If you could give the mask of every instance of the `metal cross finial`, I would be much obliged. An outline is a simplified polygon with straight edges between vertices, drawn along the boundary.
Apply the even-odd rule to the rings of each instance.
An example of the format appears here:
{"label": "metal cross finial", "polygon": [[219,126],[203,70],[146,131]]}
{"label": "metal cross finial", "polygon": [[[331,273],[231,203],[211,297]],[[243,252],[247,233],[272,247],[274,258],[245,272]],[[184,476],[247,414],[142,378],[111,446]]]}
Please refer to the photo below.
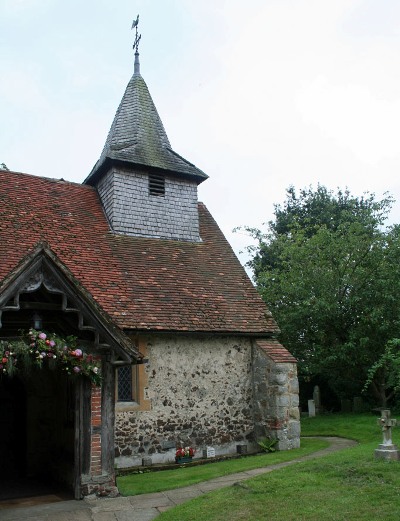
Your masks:
{"label": "metal cross finial", "polygon": [[131,29],[135,28],[136,30],[135,40],[133,45],[133,49],[135,49],[135,53],[138,53],[138,49],[140,40],[141,39],[141,35],[138,35],[138,30],[139,16],[138,14],[136,20],[133,21]]}

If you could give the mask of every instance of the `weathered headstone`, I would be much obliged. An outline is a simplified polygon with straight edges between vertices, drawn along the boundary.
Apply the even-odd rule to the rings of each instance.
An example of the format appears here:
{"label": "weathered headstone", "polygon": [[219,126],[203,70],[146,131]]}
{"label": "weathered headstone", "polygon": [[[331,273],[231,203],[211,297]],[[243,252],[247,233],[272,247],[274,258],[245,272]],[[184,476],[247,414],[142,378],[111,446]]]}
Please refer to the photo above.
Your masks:
{"label": "weathered headstone", "polygon": [[309,400],[308,401],[308,409],[309,417],[315,417],[316,413],[315,407],[315,403],[313,399]]}
{"label": "weathered headstone", "polygon": [[321,413],[321,398],[320,389],[318,385],[317,384],[314,388],[313,393],[313,398],[315,406],[315,414],[318,415]]}
{"label": "weathered headstone", "polygon": [[392,441],[392,429],[397,423],[397,419],[391,419],[391,415],[390,410],[381,410],[381,416],[378,420],[378,425],[380,425],[382,429],[383,439],[383,443],[379,445],[378,449],[375,450],[375,458],[390,460],[399,460],[400,458],[399,451]]}
{"label": "weathered headstone", "polygon": [[354,397],[353,400],[353,412],[356,413],[360,413],[364,411],[365,409],[363,401],[364,400],[360,397]]}

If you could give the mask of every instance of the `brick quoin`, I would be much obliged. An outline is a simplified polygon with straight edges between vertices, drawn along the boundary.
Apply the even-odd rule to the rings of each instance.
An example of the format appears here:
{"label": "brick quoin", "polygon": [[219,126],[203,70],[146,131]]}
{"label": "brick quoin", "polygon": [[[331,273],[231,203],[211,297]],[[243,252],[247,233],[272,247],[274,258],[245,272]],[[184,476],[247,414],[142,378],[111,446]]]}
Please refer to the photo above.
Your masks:
{"label": "brick quoin", "polygon": [[97,475],[101,474],[102,469],[101,468],[101,439],[100,434],[92,434],[91,443],[91,475]]}
{"label": "brick quoin", "polygon": [[93,385],[91,392],[91,426],[101,426],[101,387],[97,387]]}
{"label": "brick quoin", "polygon": [[[91,440],[91,475],[99,475],[102,473],[101,456],[101,435],[98,433],[92,433]],[[101,387],[97,387],[93,385],[91,389],[91,424],[92,428],[101,426]]]}

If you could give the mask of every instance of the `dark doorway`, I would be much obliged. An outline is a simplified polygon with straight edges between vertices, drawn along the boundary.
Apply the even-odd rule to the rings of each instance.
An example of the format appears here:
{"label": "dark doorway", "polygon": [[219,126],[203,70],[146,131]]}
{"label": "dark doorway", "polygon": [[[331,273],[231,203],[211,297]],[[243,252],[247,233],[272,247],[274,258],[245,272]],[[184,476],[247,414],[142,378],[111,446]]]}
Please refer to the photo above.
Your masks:
{"label": "dark doorway", "polygon": [[74,473],[75,395],[75,386],[69,377],[61,371],[44,368],[33,370],[29,376],[19,377],[0,377],[0,500],[12,499],[50,494],[61,492],[64,497],[73,497]]}

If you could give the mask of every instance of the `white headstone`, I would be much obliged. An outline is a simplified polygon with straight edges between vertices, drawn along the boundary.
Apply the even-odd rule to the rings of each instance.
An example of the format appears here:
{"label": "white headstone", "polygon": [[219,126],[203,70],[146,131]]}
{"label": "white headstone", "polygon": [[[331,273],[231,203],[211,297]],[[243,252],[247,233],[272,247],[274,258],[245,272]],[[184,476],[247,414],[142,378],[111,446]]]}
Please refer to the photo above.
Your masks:
{"label": "white headstone", "polygon": [[207,458],[215,457],[215,448],[211,447],[207,447]]}

